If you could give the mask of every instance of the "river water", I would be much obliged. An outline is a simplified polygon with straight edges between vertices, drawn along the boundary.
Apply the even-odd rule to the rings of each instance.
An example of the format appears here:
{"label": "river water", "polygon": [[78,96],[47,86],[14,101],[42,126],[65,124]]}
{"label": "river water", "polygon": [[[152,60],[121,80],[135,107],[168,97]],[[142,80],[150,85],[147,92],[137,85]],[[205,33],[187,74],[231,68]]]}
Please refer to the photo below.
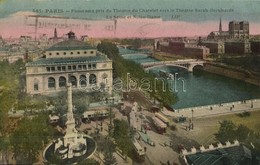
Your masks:
{"label": "river water", "polygon": [[[178,102],[171,106],[175,109],[180,109],[185,108],[216,104],[238,101],[260,98],[260,87],[238,80],[233,79],[218,75],[209,73],[202,70],[196,70],[192,73],[189,73],[187,70],[175,67],[169,67],[165,66],[149,70],[153,73],[159,76],[159,69],[175,75],[176,79],[171,83],[174,89],[173,92],[178,95]],[[145,54],[145,53],[127,49],[119,48],[119,51],[123,58],[132,60],[138,63],[151,62],[158,61],[150,57]]]}

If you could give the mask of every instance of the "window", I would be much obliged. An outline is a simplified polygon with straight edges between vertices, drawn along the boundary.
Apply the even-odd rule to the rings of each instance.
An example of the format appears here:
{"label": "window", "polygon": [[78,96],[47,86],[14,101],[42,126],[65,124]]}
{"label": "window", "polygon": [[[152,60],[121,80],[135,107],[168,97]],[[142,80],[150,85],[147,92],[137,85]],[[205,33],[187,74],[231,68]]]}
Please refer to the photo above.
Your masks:
{"label": "window", "polygon": [[82,65],[83,69],[86,69],[86,65]]}
{"label": "window", "polygon": [[73,55],[73,52],[69,53],[72,55]]}
{"label": "window", "polygon": [[65,55],[66,55],[66,52],[62,53]]}
{"label": "window", "polygon": [[61,67],[59,65],[57,68],[58,71],[61,71]]}
{"label": "window", "polygon": [[55,79],[53,77],[49,77],[51,78],[48,78],[48,88],[50,89],[55,88]]}
{"label": "window", "polygon": [[50,57],[52,54],[53,53],[49,53]]}
{"label": "window", "polygon": [[59,55],[59,52],[57,52],[56,55]]}
{"label": "window", "polygon": [[46,67],[46,69],[49,73],[50,71],[50,67]]}
{"label": "window", "polygon": [[70,66],[68,66],[68,70],[71,70],[73,68]]}
{"label": "window", "polygon": [[60,77],[59,78],[59,87],[66,87],[66,78],[62,76]]}
{"label": "window", "polygon": [[55,67],[51,67],[51,71],[55,71]]}
{"label": "window", "polygon": [[63,66],[61,67],[62,71],[66,71],[66,66]]}
{"label": "window", "polygon": [[95,69],[96,68],[96,64],[92,64],[92,68]]}
{"label": "window", "polygon": [[73,66],[73,70],[76,70],[76,66],[74,64]]}
{"label": "window", "polygon": [[80,78],[80,85],[81,87],[85,87],[87,84],[86,76],[85,75],[81,75]]}
{"label": "window", "polygon": [[81,70],[82,70],[82,65],[78,65],[78,69]]}
{"label": "window", "polygon": [[87,54],[86,50],[85,52],[84,50],[84,54]]}
{"label": "window", "polygon": [[75,76],[70,76],[70,81],[72,85],[72,87],[77,87],[77,80]]}
{"label": "window", "polygon": [[34,91],[38,91],[38,83],[34,83]]}
{"label": "window", "polygon": [[80,52],[77,52],[77,54],[80,54]]}
{"label": "window", "polygon": [[91,64],[88,64],[88,69],[91,69]]}
{"label": "window", "polygon": [[92,54],[95,52],[93,51],[89,52]]}
{"label": "window", "polygon": [[96,75],[94,74],[90,74],[89,79],[89,84],[96,84]]}

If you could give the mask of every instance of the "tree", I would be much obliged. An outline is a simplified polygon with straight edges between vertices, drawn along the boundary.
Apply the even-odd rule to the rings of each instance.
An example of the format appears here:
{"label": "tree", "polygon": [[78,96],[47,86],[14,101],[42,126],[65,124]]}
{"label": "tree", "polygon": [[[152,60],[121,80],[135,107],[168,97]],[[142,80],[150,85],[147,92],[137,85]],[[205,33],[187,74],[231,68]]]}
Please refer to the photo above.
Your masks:
{"label": "tree", "polygon": [[15,158],[18,164],[30,164],[34,163],[37,159],[40,151],[45,145],[53,134],[53,128],[47,124],[47,115],[42,114],[31,118],[23,118],[19,124],[19,126],[11,136],[10,139],[10,144],[12,148],[14,154],[14,158]]}
{"label": "tree", "polygon": [[114,158],[113,154],[115,151],[115,146],[113,142],[108,138],[107,137],[106,146],[104,148],[104,164],[107,165],[116,165],[117,163],[115,157]]}
{"label": "tree", "polygon": [[254,134],[253,133],[249,128],[244,125],[242,125],[240,124],[237,129],[236,132],[237,140],[242,141],[247,141],[249,138],[250,134]]}
{"label": "tree", "polygon": [[[177,96],[171,92],[169,85],[166,89],[163,89],[165,84],[162,84],[167,82],[157,81],[155,83],[155,76],[151,74],[145,72],[141,65],[138,64],[131,60],[122,59],[124,58],[118,54],[118,48],[113,44],[107,41],[102,41],[98,46],[98,50],[108,55],[108,57],[112,59],[113,61],[113,75],[123,81],[123,86],[125,90],[126,88],[126,84],[128,84],[129,77],[127,75],[130,73],[131,76],[140,81],[138,82],[137,83],[139,88],[141,83],[141,82],[144,78],[150,81],[150,87],[151,87],[150,91],[148,91],[152,97],[156,98],[161,101],[164,105],[170,105],[176,102],[177,100]],[[154,88],[156,85],[156,89]]]}
{"label": "tree", "polygon": [[224,120],[220,122],[218,123],[220,123],[220,127],[218,133],[217,132],[216,137],[219,141],[223,142],[236,140],[235,139],[237,138],[236,133],[236,126],[232,121],[228,120]]}
{"label": "tree", "polygon": [[114,119],[114,127],[113,136],[115,140],[118,147],[122,150],[123,154],[125,154],[129,156],[131,156],[133,148],[133,145],[130,134],[129,132],[130,132],[128,125],[128,123],[124,120],[120,120],[116,119],[115,121]]}

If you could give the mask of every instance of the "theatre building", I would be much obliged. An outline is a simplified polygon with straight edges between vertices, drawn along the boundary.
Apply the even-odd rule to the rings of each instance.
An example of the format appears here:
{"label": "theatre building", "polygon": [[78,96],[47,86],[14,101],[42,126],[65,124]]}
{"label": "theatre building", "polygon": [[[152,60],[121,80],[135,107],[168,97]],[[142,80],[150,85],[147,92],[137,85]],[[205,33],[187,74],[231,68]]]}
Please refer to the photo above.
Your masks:
{"label": "theatre building", "polygon": [[112,62],[106,55],[101,53],[96,50],[96,48],[89,45],[85,42],[77,40],[73,32],[68,32],[68,40],[63,41],[58,43],[47,49],[44,52],[43,58],[40,58],[35,61],[26,64],[26,90],[28,94],[45,94],[52,93],[65,90],[67,82],[70,81],[74,89],[83,90],[88,92],[95,91],[106,91],[111,93],[112,87]]}

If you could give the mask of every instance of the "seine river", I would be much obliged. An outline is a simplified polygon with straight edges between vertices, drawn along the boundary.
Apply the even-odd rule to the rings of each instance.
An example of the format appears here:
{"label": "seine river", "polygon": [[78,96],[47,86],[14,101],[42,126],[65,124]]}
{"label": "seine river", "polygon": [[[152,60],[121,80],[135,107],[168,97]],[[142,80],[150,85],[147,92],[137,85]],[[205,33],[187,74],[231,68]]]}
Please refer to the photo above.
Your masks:
{"label": "seine river", "polygon": [[[157,74],[159,77],[159,70],[165,71],[174,75],[175,74],[178,80],[172,83],[174,88],[175,87],[177,88],[173,90],[176,94],[177,92],[178,99],[177,103],[171,106],[176,109],[208,105],[224,103],[245,100],[260,98],[260,87],[254,85],[230,78],[214,74],[209,73],[202,70],[196,70],[192,73],[188,72],[184,69],[173,67],[159,67],[161,68],[151,69],[150,72]],[[138,63],[158,61],[154,59],[141,52],[137,52],[132,50],[124,49],[119,48],[119,53],[126,59],[132,60]]]}

